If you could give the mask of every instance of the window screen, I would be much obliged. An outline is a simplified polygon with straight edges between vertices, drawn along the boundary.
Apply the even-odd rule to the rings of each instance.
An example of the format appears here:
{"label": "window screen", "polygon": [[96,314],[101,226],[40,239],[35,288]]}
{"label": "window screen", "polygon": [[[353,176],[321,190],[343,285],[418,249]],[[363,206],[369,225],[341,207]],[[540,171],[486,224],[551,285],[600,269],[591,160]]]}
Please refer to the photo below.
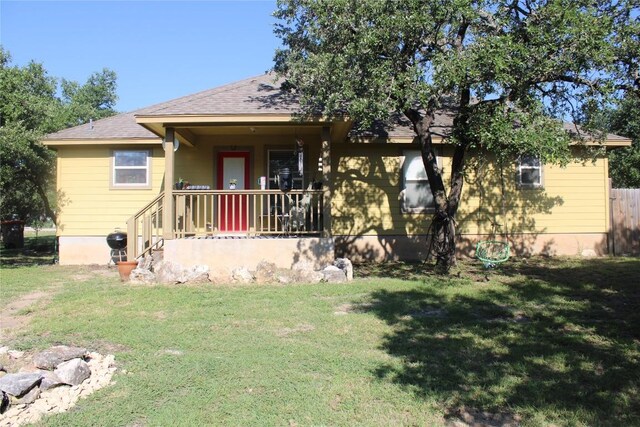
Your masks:
{"label": "window screen", "polygon": [[112,184],[115,186],[144,186],[149,185],[149,151],[145,150],[117,150],[113,152],[113,180]]}
{"label": "window screen", "polygon": [[278,182],[276,178],[281,168],[289,168],[293,177],[293,189],[303,189],[303,177],[298,170],[298,155],[294,150],[280,149],[268,149],[268,189],[278,189]]}
{"label": "window screen", "polygon": [[520,157],[518,164],[518,185],[526,187],[538,187],[542,186],[542,165],[539,157],[530,155],[524,155]]}
{"label": "window screen", "polygon": [[416,150],[408,150],[403,153],[404,157],[402,164],[402,176],[401,203],[403,212],[423,212],[432,210],[434,206],[434,201],[429,184],[420,151]]}

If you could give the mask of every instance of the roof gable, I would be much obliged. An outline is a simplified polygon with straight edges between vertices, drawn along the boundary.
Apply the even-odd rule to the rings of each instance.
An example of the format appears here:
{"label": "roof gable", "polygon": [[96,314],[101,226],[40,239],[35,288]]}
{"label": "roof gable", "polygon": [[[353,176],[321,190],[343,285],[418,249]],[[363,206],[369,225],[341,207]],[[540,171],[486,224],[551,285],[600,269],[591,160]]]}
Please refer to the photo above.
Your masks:
{"label": "roof gable", "polygon": [[130,112],[120,114],[59,131],[46,136],[45,141],[73,139],[77,140],[159,138],[156,134],[136,123],[136,116],[217,115],[269,114],[292,114],[300,107],[295,96],[280,89],[280,81],[277,81],[271,72],[260,76],[250,78],[143,108]]}

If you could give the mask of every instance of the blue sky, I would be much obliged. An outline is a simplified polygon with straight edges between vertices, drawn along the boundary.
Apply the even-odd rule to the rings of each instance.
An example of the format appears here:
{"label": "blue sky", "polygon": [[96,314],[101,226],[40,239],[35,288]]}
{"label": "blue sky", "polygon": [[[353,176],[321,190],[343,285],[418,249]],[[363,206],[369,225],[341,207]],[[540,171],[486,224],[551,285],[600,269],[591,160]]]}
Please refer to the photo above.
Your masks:
{"label": "blue sky", "polygon": [[272,67],[274,51],[280,43],[273,33],[275,1],[14,1],[0,0],[0,38],[2,45],[12,54],[13,64],[24,65],[33,60],[43,63],[50,75],[84,83],[92,72],[110,68],[118,74],[118,96],[117,111],[128,111],[263,73]]}

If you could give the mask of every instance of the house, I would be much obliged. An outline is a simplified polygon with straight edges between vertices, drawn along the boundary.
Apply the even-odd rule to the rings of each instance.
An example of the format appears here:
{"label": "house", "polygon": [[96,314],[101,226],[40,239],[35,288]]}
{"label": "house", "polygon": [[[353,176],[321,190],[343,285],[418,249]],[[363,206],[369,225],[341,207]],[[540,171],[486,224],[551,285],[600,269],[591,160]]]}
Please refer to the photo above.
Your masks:
{"label": "house", "polygon": [[[390,130],[378,129],[364,136],[354,133],[348,120],[326,121],[319,119],[303,122],[295,119],[296,98],[280,89],[272,76],[267,74],[47,135],[44,144],[57,151],[57,185],[59,196],[59,247],[61,264],[108,263],[111,254],[105,237],[116,228],[128,232],[128,258],[135,258],[162,247],[164,257],[185,265],[208,264],[214,271],[241,265],[253,266],[264,258],[286,268],[299,261],[321,264],[337,255],[360,259],[424,259],[431,200],[426,177],[411,129],[401,123]],[[457,220],[461,248],[471,253],[475,241],[495,237],[509,240],[517,252],[557,254],[606,253],[609,224],[608,160],[604,154],[592,162],[575,161],[565,167],[542,165],[536,158],[524,157],[511,168],[499,170],[491,161],[470,170]],[[453,151],[444,141],[452,118],[444,112],[435,118],[439,159],[446,175]],[[603,144],[607,149],[631,144],[627,139],[609,134]]]}

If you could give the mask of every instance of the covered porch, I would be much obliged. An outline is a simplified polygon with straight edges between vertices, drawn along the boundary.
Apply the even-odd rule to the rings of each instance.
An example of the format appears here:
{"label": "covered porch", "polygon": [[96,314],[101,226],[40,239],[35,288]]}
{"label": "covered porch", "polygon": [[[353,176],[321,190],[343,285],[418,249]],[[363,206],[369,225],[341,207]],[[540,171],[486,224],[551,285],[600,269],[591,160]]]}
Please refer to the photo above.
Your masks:
{"label": "covered porch", "polygon": [[[288,114],[277,117],[204,117],[136,117],[137,122],[162,137],[164,157],[164,172],[161,193],[127,220],[128,241],[127,250],[129,259],[138,259],[162,247],[165,257],[186,266],[193,264],[207,264],[213,267],[230,262],[254,264],[263,259],[276,260],[280,267],[289,267],[300,261],[313,263],[331,261],[334,251],[331,222],[331,141],[337,138],[344,138],[348,129],[346,123],[313,122],[300,124]],[[289,173],[288,181],[279,173],[286,169]]]}

